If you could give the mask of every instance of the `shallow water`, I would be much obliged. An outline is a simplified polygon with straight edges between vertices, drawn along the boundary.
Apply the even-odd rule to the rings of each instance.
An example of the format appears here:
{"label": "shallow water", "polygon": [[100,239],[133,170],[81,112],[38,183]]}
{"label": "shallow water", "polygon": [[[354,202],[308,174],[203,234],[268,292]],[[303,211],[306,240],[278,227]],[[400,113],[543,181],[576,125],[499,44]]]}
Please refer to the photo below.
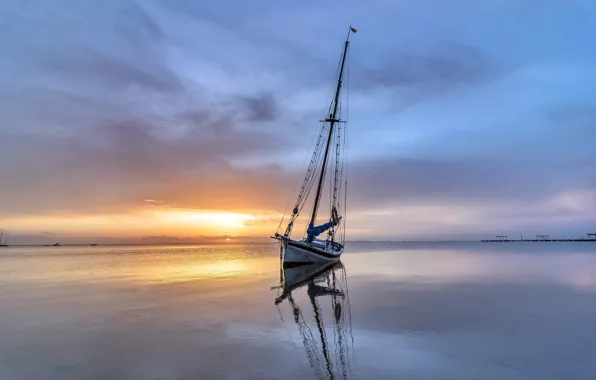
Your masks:
{"label": "shallow water", "polygon": [[[517,244],[441,243],[352,243],[343,256],[344,267],[332,269],[286,293],[273,287],[280,284],[278,249],[274,244],[152,247],[64,247],[6,248],[0,249],[0,379],[303,379],[308,378],[405,379],[595,379],[596,371],[596,243],[521,243]],[[300,272],[286,272],[287,283],[300,276]],[[277,297],[284,294],[279,304],[274,304]]]}

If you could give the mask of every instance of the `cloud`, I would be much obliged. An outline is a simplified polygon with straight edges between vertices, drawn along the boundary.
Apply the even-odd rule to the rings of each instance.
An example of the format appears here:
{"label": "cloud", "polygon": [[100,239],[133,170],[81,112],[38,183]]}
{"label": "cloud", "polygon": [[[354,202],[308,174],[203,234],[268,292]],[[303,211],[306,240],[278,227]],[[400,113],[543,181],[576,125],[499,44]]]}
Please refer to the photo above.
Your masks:
{"label": "cloud", "polygon": [[184,87],[179,78],[164,66],[156,66],[154,61],[128,62],[118,57],[110,56],[100,52],[80,49],[60,56],[51,57],[46,54],[41,59],[41,64],[55,79],[63,76],[66,80],[79,81],[91,80],[113,90],[125,90],[130,86],[140,86],[156,92],[182,92]]}
{"label": "cloud", "polygon": [[421,87],[429,89],[435,89],[476,84],[494,78],[498,72],[494,61],[478,48],[470,46],[447,46],[436,48],[430,53],[394,52],[383,64],[384,66],[374,69],[368,69],[356,85],[364,88],[380,86],[399,89],[415,87]]}
{"label": "cloud", "polygon": [[242,103],[244,104],[245,108],[248,112],[247,119],[250,121],[259,122],[275,120],[278,110],[274,97],[270,94],[263,94],[257,97],[245,97],[241,98]]}

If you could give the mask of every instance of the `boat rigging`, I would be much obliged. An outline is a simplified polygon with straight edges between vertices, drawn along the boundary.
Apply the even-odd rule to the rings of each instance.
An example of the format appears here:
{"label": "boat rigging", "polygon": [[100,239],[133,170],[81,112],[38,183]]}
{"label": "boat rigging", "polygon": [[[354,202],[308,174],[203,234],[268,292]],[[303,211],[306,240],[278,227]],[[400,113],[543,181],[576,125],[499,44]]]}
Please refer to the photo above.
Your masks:
{"label": "boat rigging", "polygon": [[[341,118],[342,111],[347,112],[347,107],[342,109],[342,87],[347,70],[349,43],[350,34],[356,33],[356,29],[350,26],[340,59],[339,70],[333,98],[320,127],[318,137],[299,193],[284,233],[280,235],[279,230],[283,224],[284,216],[277,231],[273,237],[281,241],[283,260],[285,264],[297,264],[326,261],[337,261],[344,250],[345,238],[345,220],[347,188],[347,162],[345,153],[347,142],[347,121]],[[313,204],[304,239],[293,239],[291,235],[295,224],[315,184],[316,188]],[[325,223],[316,226],[318,213],[321,203],[326,175],[331,172],[328,217]],[[316,237],[327,231],[327,237],[323,240]],[[329,159],[333,153],[336,158],[331,163]],[[344,224],[340,225],[343,218]]]}

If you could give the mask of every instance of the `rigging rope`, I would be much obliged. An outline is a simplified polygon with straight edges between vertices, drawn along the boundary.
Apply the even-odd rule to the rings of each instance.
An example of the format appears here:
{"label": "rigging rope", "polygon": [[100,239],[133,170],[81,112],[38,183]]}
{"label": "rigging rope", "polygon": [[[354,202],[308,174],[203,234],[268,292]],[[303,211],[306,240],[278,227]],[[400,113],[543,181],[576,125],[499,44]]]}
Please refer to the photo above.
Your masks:
{"label": "rigging rope", "polygon": [[300,191],[294,208],[292,214],[292,216],[284,234],[284,236],[289,236],[293,227],[293,223],[298,216],[309,194],[314,182],[314,174],[316,173],[316,169],[320,160],[320,156],[322,148],[321,142],[326,129],[324,123],[319,130],[319,134],[315,148],[311,157],[311,160]]}
{"label": "rigging rope", "polygon": [[343,213],[344,217],[342,228],[343,228],[342,244],[345,244],[345,239],[347,227],[347,201],[348,179],[348,145],[349,141],[348,136],[349,128],[349,116],[350,84],[350,53],[348,50],[348,64],[346,70],[347,75],[346,80],[347,84],[346,87],[346,120],[344,134],[344,152],[343,157],[345,168],[345,174],[344,197],[343,201],[344,211]]}
{"label": "rigging rope", "polygon": [[[294,198],[295,192],[296,194],[297,184],[293,189],[290,197],[289,197],[283,212],[280,222],[276,231],[276,234],[278,234],[282,224],[284,220],[289,206],[291,201]],[[302,172],[303,171],[307,161],[309,154],[312,150],[313,145],[314,146],[317,134],[316,133],[312,135],[309,145],[309,147],[305,154],[300,168],[300,172]]]}

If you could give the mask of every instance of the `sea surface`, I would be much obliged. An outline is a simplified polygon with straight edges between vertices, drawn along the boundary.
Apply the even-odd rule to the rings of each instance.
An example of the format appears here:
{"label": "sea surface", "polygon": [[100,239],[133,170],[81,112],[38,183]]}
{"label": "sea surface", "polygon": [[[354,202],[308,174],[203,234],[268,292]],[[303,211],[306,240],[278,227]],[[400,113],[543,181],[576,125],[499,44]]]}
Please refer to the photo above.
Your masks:
{"label": "sea surface", "polygon": [[596,379],[596,243],[350,243],[339,266],[280,269],[277,244],[179,246],[18,247],[0,248],[0,380],[165,379],[465,379],[505,380]]}

